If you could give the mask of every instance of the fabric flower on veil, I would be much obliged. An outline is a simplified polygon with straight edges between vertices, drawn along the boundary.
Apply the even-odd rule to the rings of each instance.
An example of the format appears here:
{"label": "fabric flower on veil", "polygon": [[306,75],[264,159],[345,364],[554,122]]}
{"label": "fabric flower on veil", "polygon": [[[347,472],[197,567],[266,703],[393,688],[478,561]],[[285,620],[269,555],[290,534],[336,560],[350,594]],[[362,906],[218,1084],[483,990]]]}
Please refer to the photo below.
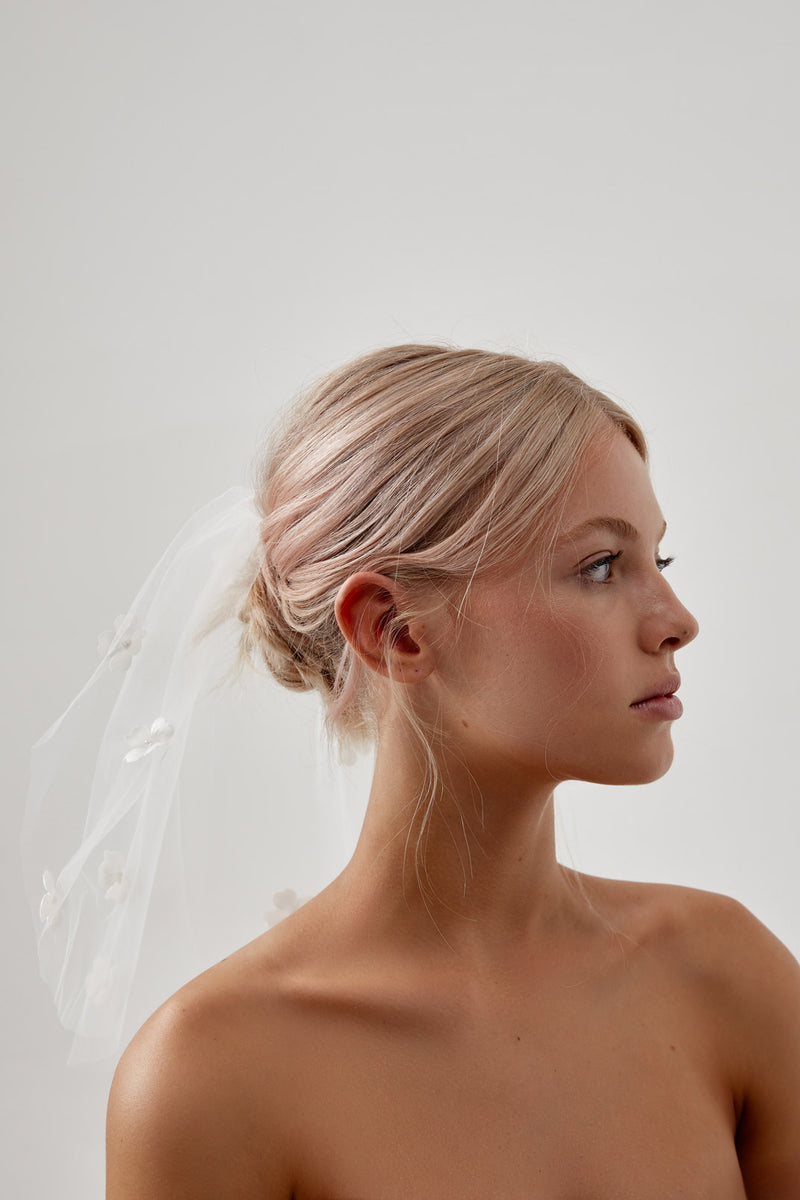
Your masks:
{"label": "fabric flower on veil", "polygon": [[132,614],[116,616],[112,629],[104,631],[99,636],[97,646],[99,656],[107,658],[110,669],[123,671],[128,669],[134,657],[141,648],[144,631],[139,628],[136,617]]}
{"label": "fabric flower on veil", "polygon": [[166,744],[173,737],[174,729],[163,717],[158,717],[152,724],[149,729],[145,726],[137,726],[126,738],[127,743],[130,748],[123,758],[125,762],[134,762],[155,750],[158,746]]}
{"label": "fabric flower on veil", "polygon": [[264,913],[264,919],[271,928],[294,912],[306,902],[307,897],[300,898],[293,889],[287,889],[273,895],[274,909]]}
{"label": "fabric flower on veil", "polygon": [[49,928],[55,923],[59,916],[63,898],[52,871],[46,869],[43,873],[42,879],[44,890],[39,909],[40,920],[45,927]]}
{"label": "fabric flower on veil", "polygon": [[104,851],[104,856],[97,873],[98,885],[106,899],[118,902],[123,900],[127,893],[128,887],[126,859],[119,851]]}

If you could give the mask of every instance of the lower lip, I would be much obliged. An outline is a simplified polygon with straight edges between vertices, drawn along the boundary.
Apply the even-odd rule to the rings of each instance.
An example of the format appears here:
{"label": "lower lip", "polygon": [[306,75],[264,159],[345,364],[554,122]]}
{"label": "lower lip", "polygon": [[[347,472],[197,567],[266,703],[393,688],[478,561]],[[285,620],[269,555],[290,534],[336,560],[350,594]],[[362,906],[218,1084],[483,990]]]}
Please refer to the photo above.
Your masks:
{"label": "lower lip", "polygon": [[676,720],[683,714],[683,706],[679,698],[675,695],[655,697],[629,706],[634,710],[659,720]]}

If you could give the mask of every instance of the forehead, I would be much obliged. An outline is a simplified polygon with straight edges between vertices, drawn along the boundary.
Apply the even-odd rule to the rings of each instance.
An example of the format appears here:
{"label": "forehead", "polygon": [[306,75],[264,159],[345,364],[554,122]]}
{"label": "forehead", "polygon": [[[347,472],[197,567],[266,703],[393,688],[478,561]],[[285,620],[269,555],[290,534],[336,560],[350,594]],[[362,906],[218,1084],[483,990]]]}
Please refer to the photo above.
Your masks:
{"label": "forehead", "polygon": [[577,473],[561,514],[557,536],[558,541],[573,530],[600,517],[612,517],[647,534],[660,534],[664,521],[655,496],[647,467],[630,441],[622,433],[615,433],[614,437],[595,444],[589,452]]}

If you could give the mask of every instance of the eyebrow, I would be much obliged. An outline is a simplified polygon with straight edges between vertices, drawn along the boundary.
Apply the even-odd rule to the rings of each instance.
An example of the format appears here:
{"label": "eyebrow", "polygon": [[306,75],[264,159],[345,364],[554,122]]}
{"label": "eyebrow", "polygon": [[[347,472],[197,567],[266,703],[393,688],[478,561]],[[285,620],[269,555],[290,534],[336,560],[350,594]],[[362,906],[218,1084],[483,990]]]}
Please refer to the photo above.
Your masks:
{"label": "eyebrow", "polygon": [[[576,540],[595,531],[609,531],[621,539],[632,541],[640,540],[641,535],[635,526],[623,518],[612,516],[601,516],[588,520],[568,531],[559,537],[559,541]],[[662,540],[667,528],[667,524],[664,522],[658,541]]]}

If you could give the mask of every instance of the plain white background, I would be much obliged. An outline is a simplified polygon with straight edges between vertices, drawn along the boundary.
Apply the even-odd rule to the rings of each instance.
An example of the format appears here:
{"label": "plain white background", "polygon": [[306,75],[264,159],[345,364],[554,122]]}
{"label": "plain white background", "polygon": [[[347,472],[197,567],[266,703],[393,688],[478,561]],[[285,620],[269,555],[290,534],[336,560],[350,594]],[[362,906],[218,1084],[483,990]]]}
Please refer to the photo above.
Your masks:
{"label": "plain white background", "polygon": [[[4,1195],[69,1200],[102,1195],[104,1107],[110,1072],[66,1070],[67,1043],[40,982],[16,856],[29,748],[93,669],[97,634],[124,608],[174,530],[203,502],[242,481],[262,429],[304,382],[356,353],[389,342],[436,339],[558,358],[634,410],[652,441],[654,482],[671,529],[663,549],[678,556],[670,579],[701,622],[701,637],[680,656],[686,714],[676,730],[677,760],[668,777],[645,789],[564,788],[560,811],[572,861],[590,872],[692,884],[736,895],[800,953],[797,868],[797,502],[798,136],[798,8],[787,0],[561,1],[338,3],[46,0],[30,5],[7,0],[2,9],[4,264],[2,275],[4,787],[2,827],[3,1018],[1,1024]],[[290,783],[292,766],[275,753],[275,776]]]}

